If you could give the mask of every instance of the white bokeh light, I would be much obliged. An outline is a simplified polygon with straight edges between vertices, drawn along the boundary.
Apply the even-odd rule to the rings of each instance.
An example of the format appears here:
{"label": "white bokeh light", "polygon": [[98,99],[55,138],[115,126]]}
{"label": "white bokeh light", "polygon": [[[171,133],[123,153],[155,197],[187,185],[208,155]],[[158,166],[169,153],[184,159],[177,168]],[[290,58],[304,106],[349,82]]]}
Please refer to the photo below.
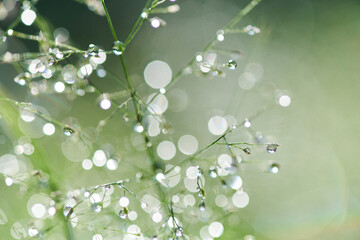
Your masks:
{"label": "white bokeh light", "polygon": [[198,142],[196,138],[194,136],[190,135],[185,135],[181,137],[180,138],[178,141],[178,147],[181,152],[187,155],[189,155],[193,154],[197,151],[198,147]]}
{"label": "white bokeh light", "polygon": [[175,156],[176,152],[176,148],[174,144],[172,142],[168,141],[164,141],[160,143],[157,148],[157,152],[160,158],[164,160],[169,160],[173,158]]}
{"label": "white bokeh light", "polygon": [[235,193],[234,194],[232,198],[232,201],[235,206],[239,208],[243,208],[247,206],[249,202],[249,198],[248,194],[242,191],[238,191]]}
{"label": "white bokeh light", "polygon": [[31,211],[34,217],[36,218],[40,218],[44,217],[46,213],[46,209],[44,205],[39,203],[34,204],[31,208]]}
{"label": "white bokeh light", "polygon": [[46,123],[45,125],[44,123],[43,130],[44,134],[49,136],[54,134],[55,132],[55,126],[51,123]]}
{"label": "white bokeh light", "polygon": [[36,13],[33,10],[29,9],[28,9],[24,11],[23,12],[21,15],[21,20],[24,24],[28,26],[33,25],[31,24],[35,21],[36,17]]}
{"label": "white bokeh light", "polygon": [[223,233],[224,229],[223,225],[219,222],[214,222],[210,224],[208,229],[209,233],[212,237],[216,238],[220,237]]}
{"label": "white bokeh light", "polygon": [[144,78],[146,83],[151,87],[155,89],[158,89],[166,87],[170,82],[172,77],[172,71],[168,64],[162,61],[156,60],[151,62],[146,66],[146,67],[144,71]]}
{"label": "white bokeh light", "polygon": [[65,88],[65,84],[62,82],[56,82],[54,85],[54,90],[59,93],[60,93],[64,92]]}
{"label": "white bokeh light", "polygon": [[208,123],[208,128],[211,134],[212,133],[214,135],[220,135],[224,133],[226,131],[227,127],[227,122],[224,117],[218,116],[215,116],[211,117]]}
{"label": "white bokeh light", "polygon": [[284,107],[288,107],[291,103],[291,98],[287,95],[282,95],[279,99],[278,101],[280,106]]}
{"label": "white bokeh light", "polygon": [[86,159],[82,161],[82,167],[86,170],[90,170],[93,166],[93,164],[91,160],[87,159]]}

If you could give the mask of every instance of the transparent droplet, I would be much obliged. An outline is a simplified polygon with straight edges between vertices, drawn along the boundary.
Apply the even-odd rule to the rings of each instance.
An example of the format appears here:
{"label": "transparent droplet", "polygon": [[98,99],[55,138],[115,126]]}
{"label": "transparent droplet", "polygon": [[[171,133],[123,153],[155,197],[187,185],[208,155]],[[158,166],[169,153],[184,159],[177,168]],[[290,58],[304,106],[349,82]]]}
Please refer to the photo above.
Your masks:
{"label": "transparent droplet", "polygon": [[244,124],[245,129],[246,128],[250,128],[251,126],[251,121],[250,123],[249,119],[245,119]]}
{"label": "transparent droplet", "polygon": [[152,238],[152,240],[158,240],[157,234],[156,236],[155,234]]}
{"label": "transparent droplet", "polygon": [[119,217],[123,219],[126,219],[128,215],[128,211],[127,208],[123,208],[121,209],[120,209],[119,213]]}
{"label": "transparent droplet", "polygon": [[234,70],[237,66],[237,64],[234,60],[230,60],[226,65],[229,69]]}
{"label": "transparent droplet", "polygon": [[148,17],[148,13],[145,11],[140,14],[141,18],[146,19]]}
{"label": "transparent droplet", "polygon": [[209,176],[212,178],[216,178],[217,176],[217,172],[215,167],[210,167],[209,171],[208,172]]}
{"label": "transparent droplet", "polygon": [[246,147],[242,149],[246,154],[251,154],[251,152],[250,148]]}
{"label": "transparent droplet", "polygon": [[112,50],[115,55],[121,55],[123,52],[125,47],[124,43],[120,41],[117,41],[113,43],[113,45]]}
{"label": "transparent droplet", "polygon": [[183,228],[181,227],[177,227],[175,230],[175,234],[178,238],[179,237],[183,236]]}
{"label": "transparent droplet", "polygon": [[27,72],[23,73],[21,73],[14,78],[14,82],[22,86],[23,86],[30,80],[31,76],[31,74]]}
{"label": "transparent droplet", "polygon": [[112,105],[111,102],[110,96],[107,94],[102,94],[100,97],[99,104],[100,108],[105,109],[103,110],[108,110],[111,106]]}
{"label": "transparent droplet", "polygon": [[224,30],[219,30],[216,32],[217,38],[218,41],[223,41],[224,39]]}
{"label": "transparent droplet", "polygon": [[202,201],[201,202],[199,205],[199,210],[201,211],[205,211],[206,209],[205,203],[206,202]]}
{"label": "transparent droplet", "polygon": [[96,202],[96,204],[95,202],[92,206],[92,210],[93,208],[94,212],[98,212],[96,213],[101,212],[102,208],[101,204]]}
{"label": "transparent droplet", "polygon": [[279,172],[280,166],[280,165],[276,163],[272,163],[274,164],[271,164],[269,170],[271,173],[275,173],[275,174]]}
{"label": "transparent droplet", "polygon": [[144,128],[141,123],[137,123],[134,127],[134,131],[138,133],[142,133],[144,130]]}
{"label": "transparent droplet", "polygon": [[72,136],[75,132],[75,130],[69,127],[64,127],[63,130],[64,135],[68,136]]}
{"label": "transparent droplet", "polygon": [[124,121],[127,122],[129,121],[129,117],[128,113],[125,113],[123,116]]}
{"label": "transparent droplet", "polygon": [[270,153],[275,153],[277,151],[277,147],[280,145],[277,144],[268,144],[266,147],[267,152]]}
{"label": "transparent droplet", "polygon": [[99,54],[99,47],[95,46],[97,45],[91,44],[90,44],[87,51],[88,53],[88,55],[93,56],[98,56]]}

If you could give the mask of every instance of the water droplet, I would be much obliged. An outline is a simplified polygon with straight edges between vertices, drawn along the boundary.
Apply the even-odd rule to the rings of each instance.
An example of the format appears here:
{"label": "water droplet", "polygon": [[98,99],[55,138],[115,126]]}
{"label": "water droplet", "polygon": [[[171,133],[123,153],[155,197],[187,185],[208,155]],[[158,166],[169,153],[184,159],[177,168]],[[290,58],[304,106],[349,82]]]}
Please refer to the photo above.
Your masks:
{"label": "water droplet", "polygon": [[112,50],[115,55],[121,55],[123,52],[125,48],[125,47],[124,43],[120,41],[117,41],[113,43],[113,45]]}
{"label": "water droplet", "polygon": [[175,234],[178,238],[179,237],[183,236],[183,228],[182,227],[179,227],[175,228]]}
{"label": "water droplet", "polygon": [[216,32],[217,38],[218,41],[223,41],[224,39],[224,30],[219,30]]}
{"label": "water droplet", "polygon": [[75,130],[69,127],[64,127],[63,130],[64,135],[68,136],[72,136],[75,132]]}
{"label": "water droplet", "polygon": [[125,219],[127,217],[128,213],[128,212],[127,208],[124,208],[120,209],[119,213],[119,217],[123,219]]}
{"label": "water droplet", "polygon": [[142,17],[140,18],[146,19],[148,17],[148,13],[145,11],[143,12],[142,12],[140,16]]}
{"label": "water droplet", "polygon": [[140,124],[142,123],[137,123],[134,127],[134,131],[138,133],[142,133],[144,131],[144,127]]}
{"label": "water droplet", "polygon": [[205,211],[206,209],[205,203],[206,202],[202,201],[201,202],[199,205],[199,210],[201,211]]}
{"label": "water droplet", "polygon": [[245,119],[244,123],[244,127],[249,128],[251,127],[251,121],[250,123],[249,119]]}
{"label": "water droplet", "polygon": [[217,176],[217,172],[215,167],[210,167],[209,172],[208,173],[211,178],[216,178]]}
{"label": "water droplet", "polygon": [[30,80],[31,76],[31,74],[27,72],[23,73],[21,73],[14,78],[14,82],[15,82],[20,85],[22,86],[26,85],[26,83]]}
{"label": "water droplet", "polygon": [[156,236],[155,234],[152,238],[152,240],[158,240],[157,234]]}
{"label": "water droplet", "polygon": [[89,56],[89,53],[86,51],[83,52],[83,57],[86,58],[90,57]]}
{"label": "water droplet", "polygon": [[269,170],[271,173],[275,173],[275,174],[279,172],[280,166],[280,165],[276,163],[272,163],[274,164],[271,164]]}
{"label": "water droplet", "polygon": [[95,202],[92,206],[92,210],[93,208],[94,212],[98,212],[96,213],[101,212],[102,208],[102,205],[101,204],[96,202],[96,204]]}
{"label": "water droplet", "polygon": [[268,144],[266,147],[267,152],[270,153],[275,153],[277,151],[277,147],[280,145],[277,144]]}
{"label": "water droplet", "polygon": [[92,44],[90,44],[88,49],[87,51],[90,56],[98,56],[99,54],[99,49],[96,45]]}
{"label": "water droplet", "polygon": [[229,60],[229,61],[226,65],[229,69],[233,70],[237,67],[237,63],[233,60]]}
{"label": "water droplet", "polygon": [[250,148],[246,147],[242,149],[246,154],[251,154],[251,152]]}
{"label": "water droplet", "polygon": [[127,122],[129,121],[129,117],[128,113],[125,113],[123,116],[124,121]]}
{"label": "water droplet", "polygon": [[111,106],[112,105],[111,102],[110,96],[107,94],[102,94],[100,97],[99,105],[100,107],[101,108],[105,110],[108,110]]}

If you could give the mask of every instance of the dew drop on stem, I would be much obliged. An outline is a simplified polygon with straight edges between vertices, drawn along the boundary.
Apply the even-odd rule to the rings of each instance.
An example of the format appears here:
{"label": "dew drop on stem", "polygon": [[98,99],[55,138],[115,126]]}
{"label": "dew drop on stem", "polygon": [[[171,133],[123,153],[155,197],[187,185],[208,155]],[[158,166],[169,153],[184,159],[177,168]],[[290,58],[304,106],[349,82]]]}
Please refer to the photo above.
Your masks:
{"label": "dew drop on stem", "polygon": [[270,165],[269,170],[270,172],[275,174],[279,172],[280,166],[278,163],[274,163]]}
{"label": "dew drop on stem", "polygon": [[199,203],[199,210],[203,212],[204,211],[206,210],[205,202],[204,201],[201,201],[200,205]]}
{"label": "dew drop on stem", "polygon": [[177,227],[175,230],[175,234],[178,238],[179,237],[183,236],[183,228],[181,227]]}
{"label": "dew drop on stem", "polygon": [[226,65],[230,70],[234,70],[237,66],[237,63],[233,60],[229,60],[229,61]]}
{"label": "dew drop on stem", "polygon": [[268,144],[266,147],[267,152],[270,153],[275,153],[277,150],[278,144]]}
{"label": "dew drop on stem", "polygon": [[113,44],[112,50],[114,54],[119,56],[120,55],[122,54],[125,48],[125,46],[123,42],[119,41],[115,41]]}
{"label": "dew drop on stem", "polygon": [[123,219],[125,219],[127,217],[128,213],[128,212],[127,208],[124,208],[120,209],[119,213],[119,217]]}
{"label": "dew drop on stem", "polygon": [[245,152],[247,154],[251,154],[251,152],[250,148],[246,147],[242,149],[244,153]]}
{"label": "dew drop on stem", "polygon": [[64,135],[67,136],[72,136],[75,132],[75,130],[69,127],[64,127],[63,130]]}

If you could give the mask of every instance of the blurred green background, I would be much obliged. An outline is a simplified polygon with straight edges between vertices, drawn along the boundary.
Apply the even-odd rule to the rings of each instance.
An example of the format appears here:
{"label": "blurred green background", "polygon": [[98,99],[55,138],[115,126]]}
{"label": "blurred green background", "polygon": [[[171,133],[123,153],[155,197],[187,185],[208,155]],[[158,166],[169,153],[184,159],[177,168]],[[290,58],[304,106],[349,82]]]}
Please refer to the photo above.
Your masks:
{"label": "blurred green background", "polygon": [[[281,146],[273,157],[282,165],[277,175],[263,173],[259,168],[250,168],[240,173],[244,183],[244,188],[250,196],[250,204],[224,222],[225,231],[221,239],[241,239],[249,233],[259,239],[360,239],[360,197],[359,152],[355,148],[359,146],[360,93],[359,43],[360,35],[360,2],[347,0],[326,0],[311,1],[279,0],[275,1],[263,0],[253,11],[240,22],[239,26],[254,25],[262,29],[259,35],[234,34],[227,36],[220,46],[241,51],[242,57],[235,71],[227,72],[227,78],[203,78],[191,75],[183,77],[174,87],[187,93],[187,108],[181,112],[167,111],[165,116],[174,129],[173,139],[187,133],[196,136],[201,146],[207,145],[214,137],[208,132],[207,121],[214,113],[231,114],[240,121],[256,112],[260,107],[274,100],[263,96],[263,92],[278,88],[287,91],[293,102],[287,109],[276,106],[269,108],[254,121],[252,127],[274,137]],[[147,21],[128,49],[125,56],[128,62],[129,70],[139,89],[144,95],[151,93],[144,85],[142,77],[143,70],[149,62],[157,59],[167,62],[175,73],[213,38],[215,32],[227,23],[248,2],[233,0],[178,0],[181,10],[175,14],[160,15],[167,23],[166,27],[153,29]],[[72,43],[84,50],[91,42],[110,50],[112,43],[111,34],[107,27],[106,19],[91,12],[85,6],[72,1],[48,1],[40,0],[36,8],[56,27],[63,27],[69,30]],[[0,68],[0,86],[2,94],[18,100],[31,101],[46,108],[57,120],[72,116],[77,118],[83,128],[94,126],[107,115],[96,107],[96,95],[90,95],[71,102],[59,95],[34,97],[26,95],[26,89],[15,84],[12,79],[16,74],[11,66],[2,64]],[[33,141],[39,145],[38,158],[44,157],[49,160],[56,181],[65,189],[116,179],[120,174],[96,171],[96,176],[87,173],[77,174],[81,169],[80,163],[73,163],[65,159],[56,143],[62,137],[58,135],[46,140],[42,138]],[[125,38],[145,1],[120,0],[108,0],[108,7],[120,39]],[[137,154],[131,149],[124,150],[131,129],[118,117],[105,128],[102,143],[110,142],[119,147],[118,153],[136,160]],[[9,188],[1,181],[0,185],[1,193],[0,205],[3,210],[13,209],[9,218],[17,219],[26,216],[26,200],[17,197],[17,188]],[[259,83],[252,90],[241,90],[237,80],[247,64],[256,62],[262,66],[264,73]],[[36,51],[37,44],[16,40],[8,42],[8,48],[15,52],[31,50]],[[117,88],[114,82],[106,78],[93,80],[106,92]],[[110,55],[106,66],[118,74],[119,61]],[[11,239],[7,225],[0,225],[1,239]],[[1,144],[0,154],[10,152],[9,144]],[[0,24],[4,27],[9,23],[4,21]]]}

